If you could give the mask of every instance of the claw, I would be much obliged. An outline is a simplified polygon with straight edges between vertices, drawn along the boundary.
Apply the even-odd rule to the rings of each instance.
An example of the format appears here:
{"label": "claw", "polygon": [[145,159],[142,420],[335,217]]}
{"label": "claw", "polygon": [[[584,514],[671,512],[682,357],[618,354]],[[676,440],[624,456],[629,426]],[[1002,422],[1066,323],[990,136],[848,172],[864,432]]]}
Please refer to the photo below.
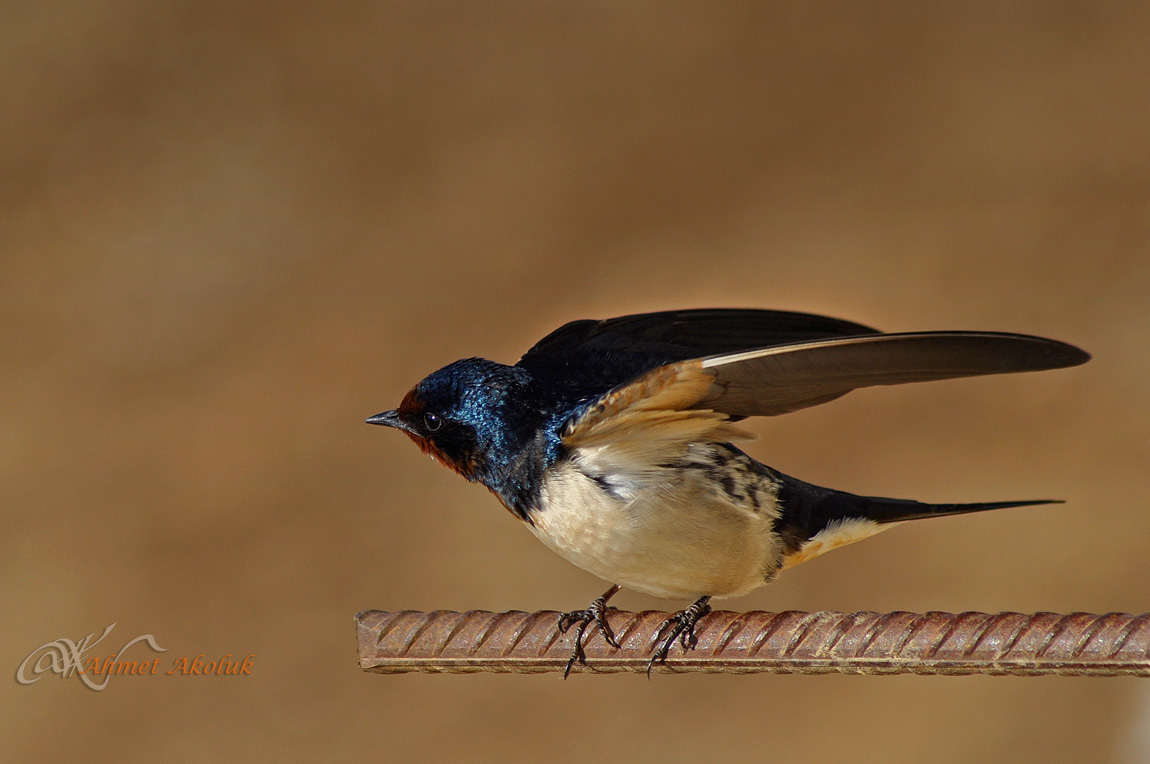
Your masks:
{"label": "claw", "polygon": [[652,668],[657,664],[665,664],[670,649],[678,638],[684,650],[694,649],[697,645],[698,639],[694,632],[697,622],[711,610],[709,603],[710,596],[703,596],[689,607],[669,617],[661,626],[656,639],[662,639],[668,627],[672,627],[669,635],[656,649],[648,666],[647,673],[649,678]]}
{"label": "claw", "polygon": [[611,646],[616,648],[620,646],[606,618],[606,602],[619,590],[620,586],[616,585],[592,602],[587,609],[564,613],[559,616],[558,627],[560,632],[565,633],[574,625],[578,625],[575,635],[575,644],[572,654],[565,667],[564,679],[566,679],[575,663],[586,665],[586,658],[583,648],[584,634],[591,621],[597,625],[603,637]]}

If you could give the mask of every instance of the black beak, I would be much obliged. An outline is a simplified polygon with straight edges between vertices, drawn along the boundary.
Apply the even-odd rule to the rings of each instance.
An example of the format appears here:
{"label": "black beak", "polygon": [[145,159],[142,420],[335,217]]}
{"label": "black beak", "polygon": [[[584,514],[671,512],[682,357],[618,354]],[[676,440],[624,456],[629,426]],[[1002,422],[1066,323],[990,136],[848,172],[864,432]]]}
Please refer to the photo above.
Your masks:
{"label": "black beak", "polygon": [[370,424],[394,427],[408,432],[412,431],[408,424],[401,420],[396,410],[390,410],[371,417],[366,420],[366,423]]}

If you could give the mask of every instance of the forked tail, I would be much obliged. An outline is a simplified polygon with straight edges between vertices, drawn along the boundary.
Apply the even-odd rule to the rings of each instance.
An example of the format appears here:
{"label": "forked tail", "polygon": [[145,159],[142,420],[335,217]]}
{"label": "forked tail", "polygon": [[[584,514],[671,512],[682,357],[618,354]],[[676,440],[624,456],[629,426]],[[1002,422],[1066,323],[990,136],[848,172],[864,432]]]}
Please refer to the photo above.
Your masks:
{"label": "forked tail", "polygon": [[776,526],[784,545],[784,569],[808,560],[825,552],[875,534],[898,522],[1014,507],[1061,503],[1061,500],[1032,500],[951,504],[932,504],[910,500],[860,496],[813,485],[775,472],[779,483],[779,500],[781,515]]}

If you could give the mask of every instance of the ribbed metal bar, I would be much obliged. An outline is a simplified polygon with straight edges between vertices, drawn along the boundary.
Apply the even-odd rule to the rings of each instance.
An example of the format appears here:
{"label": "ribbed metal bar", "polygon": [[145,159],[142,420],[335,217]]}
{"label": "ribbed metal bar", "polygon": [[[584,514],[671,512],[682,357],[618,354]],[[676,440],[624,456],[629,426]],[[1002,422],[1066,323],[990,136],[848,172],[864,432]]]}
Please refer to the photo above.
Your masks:
{"label": "ribbed metal bar", "polygon": [[[691,671],[715,673],[754,673],[941,674],[1150,676],[1150,615],[1109,614],[929,613],[752,612],[746,613],[715,611],[702,618],[696,628],[698,647],[688,652],[675,645],[665,666],[655,666],[655,671]],[[563,672],[572,651],[572,633],[560,634],[557,629],[558,612],[395,612],[365,611],[356,616],[360,663],[363,670],[382,673]],[[612,649],[592,626],[585,647],[587,666],[575,665],[574,671],[645,672],[667,613],[652,611],[637,613],[611,610],[608,615],[621,647]]]}

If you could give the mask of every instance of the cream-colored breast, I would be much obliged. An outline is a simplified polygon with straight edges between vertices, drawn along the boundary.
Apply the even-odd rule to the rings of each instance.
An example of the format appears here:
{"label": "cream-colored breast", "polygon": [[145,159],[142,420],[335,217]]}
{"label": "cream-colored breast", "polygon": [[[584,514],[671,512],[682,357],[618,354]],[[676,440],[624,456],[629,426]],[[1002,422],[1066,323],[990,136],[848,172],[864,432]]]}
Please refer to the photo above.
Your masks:
{"label": "cream-colored breast", "polygon": [[774,488],[760,476],[747,473],[734,493],[701,469],[659,468],[639,481],[631,481],[621,488],[602,476],[594,479],[581,470],[575,459],[551,469],[542,487],[540,508],[531,514],[533,532],[542,542],[569,561],[611,583],[658,597],[677,599],[738,596],[765,583],[780,565],[781,543],[771,529],[778,512]]}

